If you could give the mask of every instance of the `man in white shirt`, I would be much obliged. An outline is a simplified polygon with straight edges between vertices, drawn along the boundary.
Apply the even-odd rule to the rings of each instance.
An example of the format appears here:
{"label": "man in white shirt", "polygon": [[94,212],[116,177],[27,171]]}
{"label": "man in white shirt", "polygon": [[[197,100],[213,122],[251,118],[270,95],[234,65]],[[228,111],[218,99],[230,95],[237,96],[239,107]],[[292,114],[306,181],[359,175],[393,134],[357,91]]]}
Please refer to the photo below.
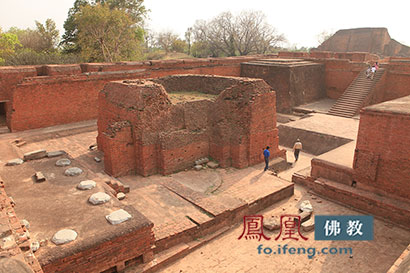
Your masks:
{"label": "man in white shirt", "polygon": [[302,142],[301,144],[300,139],[297,139],[297,140],[294,145],[293,148],[294,155],[295,159],[295,163],[298,160],[299,154],[302,149]]}

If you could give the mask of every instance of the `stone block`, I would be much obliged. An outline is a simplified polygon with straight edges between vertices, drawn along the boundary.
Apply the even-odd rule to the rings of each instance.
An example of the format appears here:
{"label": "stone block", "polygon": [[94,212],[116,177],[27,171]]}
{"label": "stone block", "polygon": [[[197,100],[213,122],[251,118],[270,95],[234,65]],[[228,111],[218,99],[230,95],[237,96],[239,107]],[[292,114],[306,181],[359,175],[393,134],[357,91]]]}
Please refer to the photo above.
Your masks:
{"label": "stone block", "polygon": [[35,181],[38,183],[46,181],[46,178],[42,172],[36,172],[34,176],[35,177]]}
{"label": "stone block", "polygon": [[118,200],[122,200],[125,199],[126,195],[124,193],[120,192],[119,192],[116,197],[117,197]]}
{"label": "stone block", "polygon": [[212,169],[215,169],[219,167],[219,164],[215,162],[211,161],[207,163],[207,166]]}
{"label": "stone block", "polygon": [[62,158],[62,159],[57,160],[55,164],[56,166],[61,167],[67,166],[71,165],[71,160],[70,160],[66,158]]}
{"label": "stone block", "polygon": [[6,164],[6,166],[14,166],[23,164],[25,162],[22,159],[18,158],[17,159],[9,160]]}
{"label": "stone block", "polygon": [[73,167],[68,169],[64,172],[64,175],[69,176],[77,176],[83,173],[83,170],[77,167]]}
{"label": "stone block", "polygon": [[309,212],[313,212],[313,207],[310,202],[309,200],[306,200],[304,201],[300,204],[299,209],[302,212],[306,211]]}
{"label": "stone block", "polygon": [[102,204],[107,202],[112,198],[109,195],[103,192],[97,192],[99,193],[95,193],[89,197],[89,202],[94,205]]}
{"label": "stone block", "polygon": [[130,191],[130,186],[126,184],[123,184],[124,191],[122,192],[127,193],[131,192]]}
{"label": "stone block", "polygon": [[59,245],[65,244],[75,240],[77,238],[77,234],[74,230],[68,229],[63,229],[54,234],[52,241],[54,244]]}
{"label": "stone block", "polygon": [[128,220],[132,218],[132,216],[126,211],[122,209],[115,211],[110,214],[106,216],[107,221],[113,225],[119,224]]}
{"label": "stone block", "polygon": [[275,216],[271,216],[273,217],[265,218],[264,217],[263,224],[264,228],[271,231],[275,230],[280,229],[280,220]]}
{"label": "stone block", "polygon": [[30,152],[24,154],[24,161],[31,160],[39,159],[43,158],[47,156],[47,154],[46,150],[42,149],[40,150],[38,150]]}
{"label": "stone block", "polygon": [[56,157],[68,154],[65,151],[61,150],[59,151],[57,151],[47,152],[47,157],[50,158]]}
{"label": "stone block", "polygon": [[302,223],[301,227],[302,226],[303,231],[309,231],[313,230],[315,226],[314,221],[314,219],[312,218],[310,219],[303,223]]}
{"label": "stone block", "polygon": [[95,186],[96,188],[96,182],[92,180],[83,180],[85,181],[81,181],[77,186],[78,189],[83,190],[89,190],[94,188]]}

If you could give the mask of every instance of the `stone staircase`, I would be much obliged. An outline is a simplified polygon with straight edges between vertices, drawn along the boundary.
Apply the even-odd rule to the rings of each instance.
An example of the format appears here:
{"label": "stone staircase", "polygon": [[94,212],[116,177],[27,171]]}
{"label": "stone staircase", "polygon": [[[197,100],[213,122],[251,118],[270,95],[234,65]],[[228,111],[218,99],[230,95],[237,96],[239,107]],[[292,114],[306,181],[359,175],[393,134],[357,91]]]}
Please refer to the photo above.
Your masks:
{"label": "stone staircase", "polygon": [[377,83],[385,72],[385,68],[379,68],[375,74],[373,80],[366,78],[366,70],[362,71],[349,86],[342,95],[331,108],[328,112],[328,114],[343,117],[350,118],[356,115],[359,111],[368,95],[371,93]]}

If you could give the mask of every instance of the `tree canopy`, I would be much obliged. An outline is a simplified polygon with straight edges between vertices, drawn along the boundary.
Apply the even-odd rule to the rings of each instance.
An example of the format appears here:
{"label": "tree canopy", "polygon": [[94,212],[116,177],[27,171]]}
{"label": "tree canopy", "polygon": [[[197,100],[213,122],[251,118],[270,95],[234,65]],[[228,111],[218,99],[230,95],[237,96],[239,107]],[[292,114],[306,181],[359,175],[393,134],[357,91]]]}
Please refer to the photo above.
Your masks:
{"label": "tree canopy", "polygon": [[2,33],[1,27],[0,29],[0,64],[3,64],[7,56],[14,53],[16,48],[16,46],[20,45],[20,43],[16,34],[10,33]]}
{"label": "tree canopy", "polygon": [[194,37],[194,42],[192,45],[193,54],[199,57],[208,55],[213,56],[229,56],[255,54],[262,54],[266,53],[274,47],[285,41],[285,37],[277,32],[272,26],[267,23],[265,15],[259,11],[245,11],[236,16],[229,12],[224,12],[209,21],[198,20],[191,29]]}
{"label": "tree canopy", "polygon": [[111,9],[107,4],[99,4],[93,5],[86,5],[80,8],[80,12],[76,14],[74,18],[78,28],[78,44],[81,48],[81,54],[84,59],[92,61],[101,61],[110,62],[133,59],[134,55],[138,52],[138,46],[142,45],[143,35],[142,29],[135,25],[135,22],[130,15],[123,10],[119,9]]}
{"label": "tree canopy", "polygon": [[117,10],[122,11],[128,15],[131,20],[133,25],[139,26],[141,28],[143,26],[144,20],[148,12],[144,5],[144,0],[75,0],[73,7],[68,11],[68,16],[64,24],[65,32],[62,37],[61,45],[66,53],[81,53],[81,47],[79,42],[78,37],[80,31],[76,17],[78,18],[82,8],[88,6],[92,7],[101,6],[107,7],[110,11]]}

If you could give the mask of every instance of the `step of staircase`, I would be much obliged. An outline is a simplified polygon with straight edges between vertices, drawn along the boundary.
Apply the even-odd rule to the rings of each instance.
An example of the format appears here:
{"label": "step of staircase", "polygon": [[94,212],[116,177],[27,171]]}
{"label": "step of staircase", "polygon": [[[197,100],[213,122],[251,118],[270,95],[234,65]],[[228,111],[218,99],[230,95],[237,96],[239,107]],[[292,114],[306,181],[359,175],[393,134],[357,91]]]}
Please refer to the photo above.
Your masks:
{"label": "step of staircase", "polygon": [[365,70],[359,73],[353,81],[348,87],[343,94],[335,103],[328,112],[328,114],[333,115],[344,117],[352,117],[356,115],[360,109],[368,95],[369,95],[374,87],[382,76],[385,70],[383,68],[379,68],[375,75],[373,79],[368,79],[366,76],[366,72]]}

